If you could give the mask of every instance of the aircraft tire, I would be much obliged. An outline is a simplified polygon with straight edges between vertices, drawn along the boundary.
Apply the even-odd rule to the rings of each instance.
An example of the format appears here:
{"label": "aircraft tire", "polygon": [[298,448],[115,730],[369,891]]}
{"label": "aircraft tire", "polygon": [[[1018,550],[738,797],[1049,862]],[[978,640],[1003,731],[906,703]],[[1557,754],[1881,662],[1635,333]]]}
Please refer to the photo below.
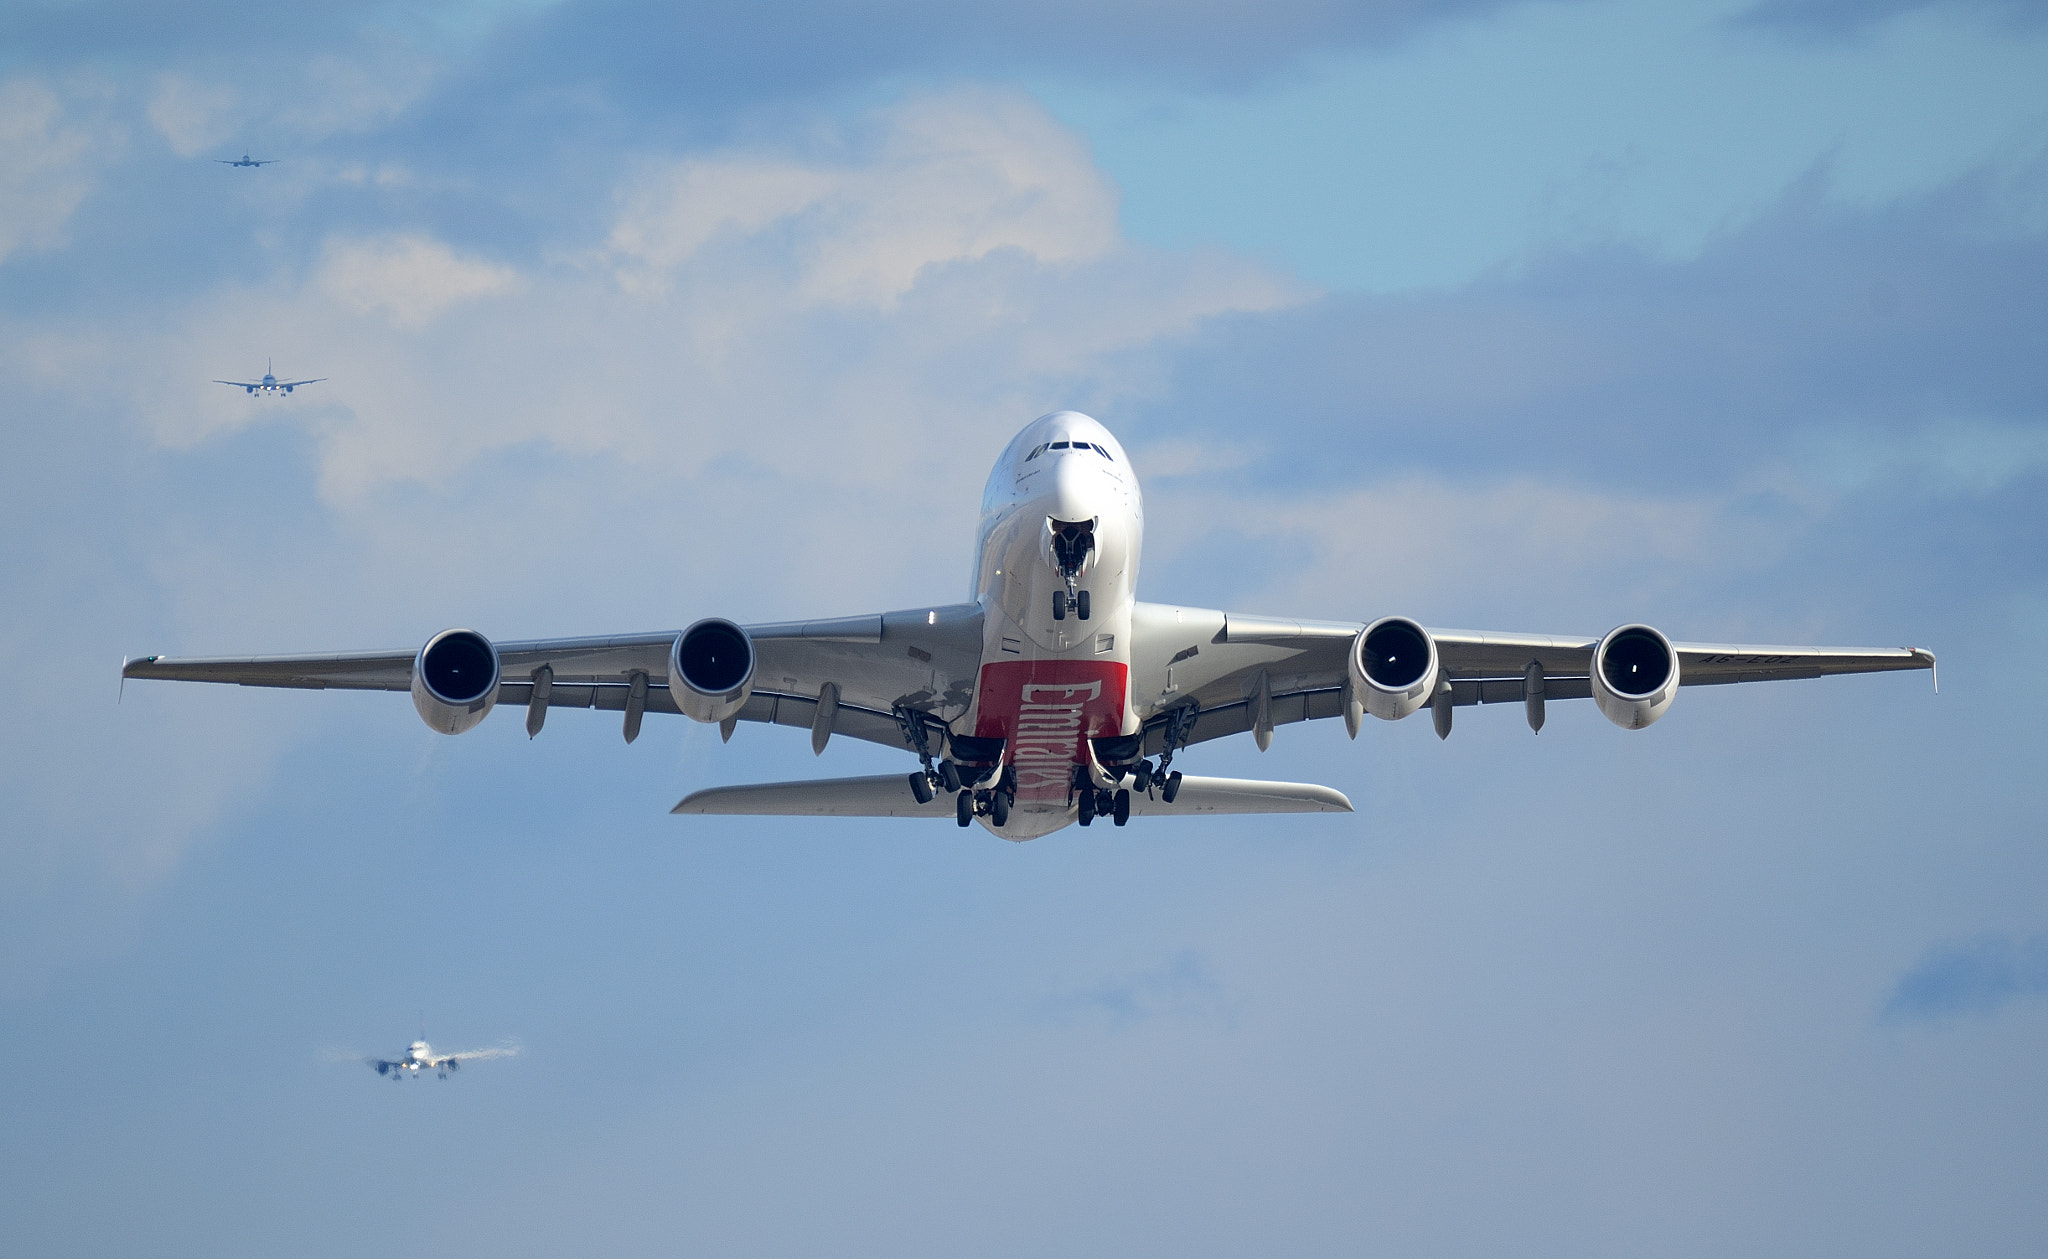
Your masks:
{"label": "aircraft tire", "polygon": [[1120,789],[1115,794],[1112,814],[1114,825],[1120,827],[1125,826],[1129,820],[1131,804],[1131,798],[1128,790]]}
{"label": "aircraft tire", "polygon": [[1066,615],[1067,605],[1065,591],[1054,590],[1052,597],[1052,613],[1054,621],[1063,621]]}
{"label": "aircraft tire", "polygon": [[1090,826],[1095,816],[1095,795],[1092,787],[1084,787],[1079,795],[1078,808],[1078,824],[1084,827]]}
{"label": "aircraft tire", "polygon": [[1132,791],[1138,794],[1147,794],[1153,782],[1151,765],[1150,761],[1140,760],[1134,768],[1133,776]]}
{"label": "aircraft tire", "polygon": [[965,790],[960,790],[956,797],[956,818],[958,826],[964,828],[971,825],[974,814],[974,800],[972,792]]}
{"label": "aircraft tire", "polygon": [[922,772],[916,772],[908,775],[908,781],[917,803],[921,805],[930,803],[934,798],[935,793],[927,775]]}
{"label": "aircraft tire", "polygon": [[951,761],[941,761],[938,770],[941,785],[947,792],[956,792],[960,790],[962,785],[957,768]]}
{"label": "aircraft tire", "polygon": [[1010,798],[1008,793],[1000,790],[993,794],[991,804],[991,817],[996,827],[1000,828],[1007,825],[1010,808]]}
{"label": "aircraft tire", "polygon": [[1167,778],[1161,792],[1162,799],[1171,805],[1177,796],[1182,780],[1182,775],[1180,771],[1173,771]]}
{"label": "aircraft tire", "polygon": [[1075,601],[1078,618],[1082,620],[1090,620],[1090,591],[1082,590],[1075,595]]}

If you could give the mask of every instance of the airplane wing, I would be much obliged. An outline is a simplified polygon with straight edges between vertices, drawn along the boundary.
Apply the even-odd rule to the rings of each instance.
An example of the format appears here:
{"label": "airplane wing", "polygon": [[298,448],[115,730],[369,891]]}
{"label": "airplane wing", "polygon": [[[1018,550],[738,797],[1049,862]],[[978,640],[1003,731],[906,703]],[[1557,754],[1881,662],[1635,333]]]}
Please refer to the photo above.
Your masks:
{"label": "airplane wing", "polygon": [[283,382],[277,382],[277,387],[286,388],[287,389],[312,383],[319,383],[329,378],[312,378],[314,379]]}
{"label": "airplane wing", "polygon": [[391,1071],[402,1066],[400,1062],[382,1059],[372,1056],[362,1058],[366,1065],[370,1066],[381,1076],[387,1075]]}
{"label": "airplane wing", "polygon": [[[1161,752],[1175,708],[1192,712],[1194,724],[1181,743],[1193,743],[1252,730],[1261,689],[1272,725],[1342,715],[1347,651],[1364,624],[1280,619],[1140,603],[1133,620],[1132,695],[1154,700],[1159,712],[1147,723],[1146,754]],[[1543,665],[1546,701],[1590,698],[1590,661],[1599,636],[1526,634],[1430,629],[1454,706],[1522,702],[1524,672],[1533,661]],[[1933,652],[1916,648],[1852,648],[1672,642],[1678,654],[1681,686],[1813,678],[1827,675],[1935,668]]]}
{"label": "airplane wing", "polygon": [[228,384],[237,387],[241,387],[246,389],[259,387],[259,382],[241,382],[225,380],[215,380],[210,383],[219,383]]}
{"label": "airplane wing", "polygon": [[436,1055],[431,1065],[438,1066],[443,1064],[502,1058],[517,1056],[521,1049],[516,1045],[507,1045],[487,1049]]}
{"label": "airplane wing", "polygon": [[[863,817],[926,817],[955,821],[955,802],[943,793],[927,804],[917,803],[905,774],[716,787],[694,792],[671,809],[673,814]],[[1348,798],[1334,789],[1308,784],[1184,776],[1175,801],[1170,805],[1150,796],[1133,796],[1131,807],[1133,815],[1222,814],[1260,814],[1353,811]]]}
{"label": "airplane wing", "polygon": [[[920,608],[865,616],[747,626],[757,657],[753,693],[735,720],[812,729],[815,746],[821,746],[816,718],[828,686],[836,688],[836,701],[822,730],[901,749],[913,746],[898,710],[920,715],[913,721],[947,722],[964,713],[972,697],[981,646],[981,609],[971,604]],[[558,707],[626,711],[635,674],[647,675],[645,711],[680,714],[669,689],[669,650],[678,630],[631,635],[516,641],[496,644],[502,666],[497,703],[529,708],[529,730],[537,729],[544,711]],[[124,663],[122,676],[288,688],[405,691],[411,686],[416,649],[333,654],[230,658],[141,657]],[[543,668],[550,681],[540,710],[529,707]]]}

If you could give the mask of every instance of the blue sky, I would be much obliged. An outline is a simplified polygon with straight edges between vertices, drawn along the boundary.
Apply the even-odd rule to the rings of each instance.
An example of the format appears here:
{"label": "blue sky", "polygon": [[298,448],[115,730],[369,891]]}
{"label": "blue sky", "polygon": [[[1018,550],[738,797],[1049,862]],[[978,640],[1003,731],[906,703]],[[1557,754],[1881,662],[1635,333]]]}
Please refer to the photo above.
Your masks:
{"label": "blue sky", "polygon": [[[0,743],[1,1214],[16,1245],[47,1255],[1038,1254],[2038,1255],[2044,1243],[2048,891],[2038,731],[2048,594],[2048,21],[2035,3],[1643,3],[650,5],[625,1],[424,6],[22,3],[0,12],[0,417],[14,474],[0,498],[0,647],[15,683]],[[1157,823],[1009,845],[944,826],[670,818],[675,798],[708,784],[909,768],[883,750],[656,721],[628,748],[611,718],[562,713],[530,744],[514,715],[447,740],[389,696],[114,684],[120,657],[408,646],[456,623],[506,638],[870,611],[960,596],[981,479],[1017,426],[1064,405],[1095,413],[1133,450],[1151,515],[1142,595],[1251,612],[1589,634],[1639,618],[1686,639],[1928,645],[1942,654],[1940,697],[1918,675],[1689,691],[1655,729],[1628,734],[1571,705],[1532,738],[1514,711],[1463,710],[1447,743],[1418,721],[1198,748],[1199,771],[1329,782],[1361,806],[1347,818]],[[388,1086],[335,1052],[396,1050],[424,1019],[436,1044],[526,1046],[447,1085]],[[266,360],[328,382],[270,404],[218,387]]]}

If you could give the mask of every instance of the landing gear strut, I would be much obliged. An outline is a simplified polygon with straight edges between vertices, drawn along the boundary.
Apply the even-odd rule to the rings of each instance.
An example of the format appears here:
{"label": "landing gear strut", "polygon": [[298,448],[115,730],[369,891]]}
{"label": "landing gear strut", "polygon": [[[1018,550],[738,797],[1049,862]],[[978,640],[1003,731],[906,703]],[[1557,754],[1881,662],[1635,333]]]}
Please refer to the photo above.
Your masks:
{"label": "landing gear strut", "polygon": [[[938,786],[944,781],[946,775],[934,768],[930,746],[930,731],[925,720],[925,715],[917,710],[898,705],[893,712],[906,743],[917,753],[923,769],[908,776],[909,785],[918,804],[929,804],[935,797]],[[953,777],[953,787],[959,786],[956,773]],[[951,771],[953,767],[949,763],[944,770]]]}
{"label": "landing gear strut", "polygon": [[1192,702],[1172,709],[1168,714],[1164,732],[1162,753],[1156,767],[1145,761],[1140,761],[1136,768],[1136,789],[1142,792],[1154,785],[1158,785],[1161,801],[1170,804],[1176,800],[1182,781],[1181,771],[1168,771],[1174,754],[1192,736],[1199,714],[1199,706]]}

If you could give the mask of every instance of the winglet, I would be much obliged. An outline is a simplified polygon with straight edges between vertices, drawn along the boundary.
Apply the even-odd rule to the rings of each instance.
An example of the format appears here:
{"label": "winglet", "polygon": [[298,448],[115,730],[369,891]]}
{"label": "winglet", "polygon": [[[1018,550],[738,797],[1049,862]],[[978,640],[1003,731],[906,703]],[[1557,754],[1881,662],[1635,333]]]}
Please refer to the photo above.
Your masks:
{"label": "winglet", "polygon": [[1934,693],[1939,695],[1938,664],[1934,653],[1930,650],[1922,648],[1910,648],[1916,658],[1925,660],[1926,666],[1930,669]]}
{"label": "winglet", "polygon": [[121,674],[117,691],[117,706],[120,704],[125,692],[126,672],[130,657],[124,655],[121,668]]}

